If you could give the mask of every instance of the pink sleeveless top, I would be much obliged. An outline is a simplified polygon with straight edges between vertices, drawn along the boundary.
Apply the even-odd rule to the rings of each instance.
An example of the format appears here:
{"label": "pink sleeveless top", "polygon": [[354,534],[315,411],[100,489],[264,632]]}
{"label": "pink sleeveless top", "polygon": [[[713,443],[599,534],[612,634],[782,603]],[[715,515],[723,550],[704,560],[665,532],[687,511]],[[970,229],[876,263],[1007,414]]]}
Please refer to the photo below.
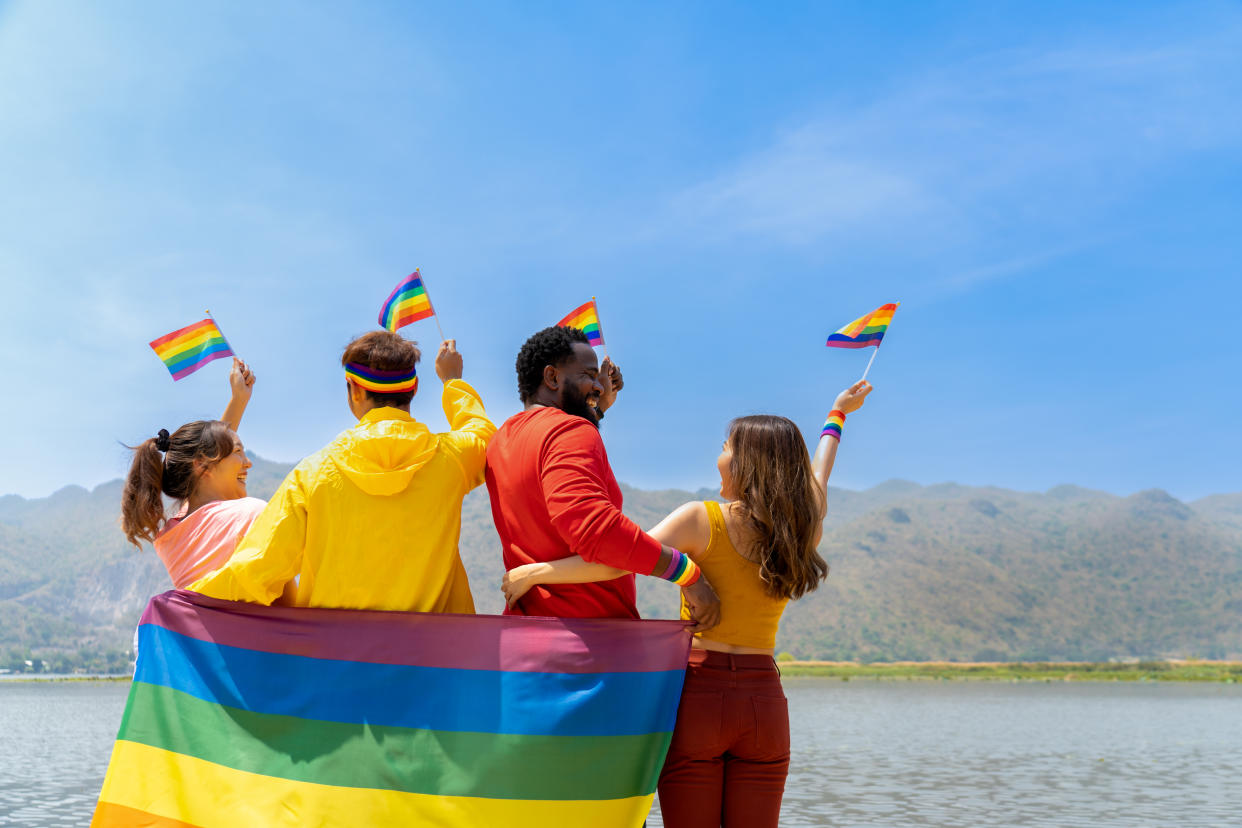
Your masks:
{"label": "pink sleeveless top", "polygon": [[229,560],[237,544],[266,505],[266,501],[256,498],[246,497],[238,499],[212,502],[201,507],[186,517],[175,517],[167,521],[154,543],[155,550],[166,567],[175,587],[183,589],[219,568]]}

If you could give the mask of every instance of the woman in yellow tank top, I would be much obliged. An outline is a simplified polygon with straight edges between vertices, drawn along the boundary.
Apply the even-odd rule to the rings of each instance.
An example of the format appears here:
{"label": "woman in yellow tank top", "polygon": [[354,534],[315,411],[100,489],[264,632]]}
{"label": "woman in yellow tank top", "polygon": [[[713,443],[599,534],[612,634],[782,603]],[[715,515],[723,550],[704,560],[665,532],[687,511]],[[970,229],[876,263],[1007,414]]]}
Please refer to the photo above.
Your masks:
{"label": "woman in yellow tank top", "polygon": [[[724,504],[713,501],[684,503],[649,532],[662,543],[680,550],[696,563],[721,600],[721,621],[716,627],[695,634],[676,725],[658,787],[664,823],[669,828],[720,826],[754,828],[777,826],[789,758],[788,709],[773,656],[777,626],[787,602],[814,590],[828,573],[828,566],[816,550],[826,512],[826,494],[845,416],[861,407],[872,386],[862,381],[839,394],[811,458],[796,425],[784,417],[763,415],[734,419],[717,462]],[[618,577],[624,572],[574,556],[560,561],[525,565],[507,572],[502,587],[510,605],[536,584],[590,582]],[[689,620],[683,596],[682,617]]]}

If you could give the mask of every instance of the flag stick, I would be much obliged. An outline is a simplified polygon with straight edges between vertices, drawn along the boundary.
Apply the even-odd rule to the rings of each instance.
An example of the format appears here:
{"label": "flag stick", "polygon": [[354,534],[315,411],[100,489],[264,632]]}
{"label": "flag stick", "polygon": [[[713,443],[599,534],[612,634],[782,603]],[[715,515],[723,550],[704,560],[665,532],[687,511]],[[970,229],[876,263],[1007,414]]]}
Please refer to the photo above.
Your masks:
{"label": "flag stick", "polygon": [[430,297],[429,291],[427,291],[425,277],[421,272],[421,268],[415,268],[419,273],[419,277],[422,284],[429,303],[433,311],[433,317],[435,320],[442,342],[447,341],[439,320],[438,314]]}
{"label": "flag stick", "polygon": [[602,318],[599,317],[598,304],[595,296],[592,296],[592,302],[599,324],[601,335],[601,347],[605,355],[605,359],[609,359],[608,355],[606,343],[602,336]]}
{"label": "flag stick", "polygon": [[868,363],[860,381],[865,381],[872,365],[874,361],[879,349],[879,345],[877,345]]}
{"label": "flag stick", "polygon": [[[230,351],[234,349],[221,328],[209,309],[205,310],[206,315],[213,323],[220,332],[222,337],[228,343]],[[236,356],[236,352],[234,350],[234,356]]]}

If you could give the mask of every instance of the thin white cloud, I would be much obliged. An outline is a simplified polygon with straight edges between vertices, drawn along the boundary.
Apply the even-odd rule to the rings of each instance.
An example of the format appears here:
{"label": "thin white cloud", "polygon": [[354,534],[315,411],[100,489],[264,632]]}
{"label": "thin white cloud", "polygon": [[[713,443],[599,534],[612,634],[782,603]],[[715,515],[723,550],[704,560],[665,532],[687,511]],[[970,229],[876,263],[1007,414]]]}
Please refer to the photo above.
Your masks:
{"label": "thin white cloud", "polygon": [[[1141,188],[1168,163],[1195,152],[1237,146],[1242,132],[1242,23],[1233,17],[1215,31],[1130,44],[1118,33],[1107,47],[1089,41],[1055,48],[997,52],[923,75],[868,105],[818,116],[709,178],[692,184],[668,198],[668,232],[744,234],[783,245],[874,243],[877,234],[925,250],[987,244],[988,237],[1007,228],[1044,226],[1054,239],[1051,248],[1082,243],[1072,238],[1081,220]],[[953,276],[958,286],[1025,269],[1016,263],[1047,259],[1048,249],[1008,257],[988,271]]]}

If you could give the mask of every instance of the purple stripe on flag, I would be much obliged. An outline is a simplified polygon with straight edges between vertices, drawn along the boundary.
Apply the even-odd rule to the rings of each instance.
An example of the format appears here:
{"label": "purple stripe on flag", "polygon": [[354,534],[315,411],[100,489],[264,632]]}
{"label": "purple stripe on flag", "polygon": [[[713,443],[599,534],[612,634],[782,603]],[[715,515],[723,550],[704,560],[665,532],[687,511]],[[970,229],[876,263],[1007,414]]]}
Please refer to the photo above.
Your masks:
{"label": "purple stripe on flag", "polygon": [[[192,638],[235,647],[334,660],[462,669],[525,672],[644,672],[683,669],[686,663],[679,647],[656,647],[652,638],[684,637],[688,646],[687,622],[667,620],[595,619],[562,619],[498,616],[273,607],[215,599],[179,589],[149,603],[140,623],[157,625]],[[310,617],[322,618],[331,612],[331,624],[309,624]],[[645,636],[633,636],[634,624],[644,624]],[[409,646],[410,640],[422,641],[414,653]]]}

